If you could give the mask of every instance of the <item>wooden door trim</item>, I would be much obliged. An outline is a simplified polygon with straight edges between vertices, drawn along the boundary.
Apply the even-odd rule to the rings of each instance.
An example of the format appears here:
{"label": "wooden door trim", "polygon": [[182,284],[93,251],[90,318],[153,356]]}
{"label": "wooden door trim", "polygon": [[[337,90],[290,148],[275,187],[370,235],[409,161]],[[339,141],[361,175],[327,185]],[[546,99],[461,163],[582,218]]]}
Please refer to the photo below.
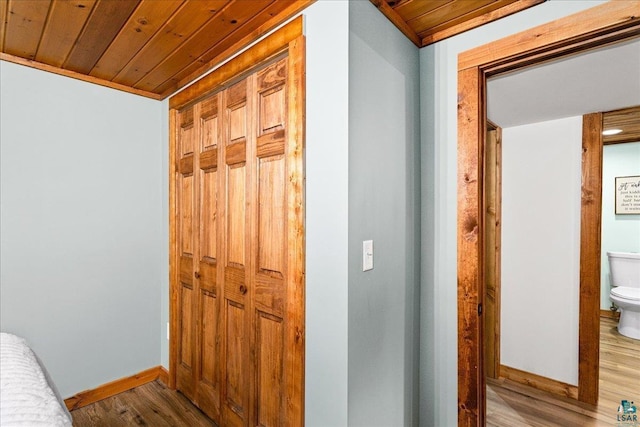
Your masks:
{"label": "wooden door trim", "polygon": [[305,255],[304,160],[306,80],[305,38],[303,34],[303,17],[298,17],[194,84],[169,99],[169,120],[170,124],[169,147],[169,261],[170,296],[169,388],[175,389],[178,358],[178,337],[179,265],[176,173],[179,167],[176,154],[178,139],[178,111],[237,81],[238,77],[245,75],[275,58],[286,54],[287,60],[289,87],[286,100],[290,123],[287,138],[285,155],[288,163],[286,173],[287,184],[288,217],[289,229],[287,237],[288,281],[294,285],[287,288],[287,297],[285,335],[286,354],[284,362],[286,395],[282,396],[284,416],[288,425],[304,425],[304,371],[305,349]]}
{"label": "wooden door trim", "polygon": [[487,125],[487,139],[485,160],[485,182],[483,207],[485,207],[485,246],[486,254],[484,268],[484,275],[486,283],[483,308],[484,320],[484,358],[486,378],[499,378],[500,368],[500,330],[501,276],[501,213],[502,197],[501,184],[502,172],[501,168],[502,156],[502,129],[488,120]]}
{"label": "wooden door trim", "polygon": [[598,403],[600,315],[601,238],[602,194],[602,164],[603,146],[602,142],[603,116],[601,112],[583,116],[582,149],[582,169],[580,251],[580,288],[579,311],[579,358],[578,381],[578,400],[594,405]]}
{"label": "wooden door trim", "polygon": [[[482,267],[484,263],[484,217],[482,198],[484,182],[483,165],[486,111],[486,80],[488,76],[512,70],[583,51],[602,45],[634,37],[640,34],[640,2],[610,2],[465,52],[458,57],[458,186],[457,235],[458,249],[457,260],[458,282],[458,426],[484,426],[485,401],[484,396],[485,381],[482,350],[482,324],[478,312],[479,304],[483,304],[484,282]],[[583,321],[581,315],[580,336],[588,329],[591,321]],[[591,294],[581,295],[581,312],[593,304],[582,303],[582,298],[594,298]]]}

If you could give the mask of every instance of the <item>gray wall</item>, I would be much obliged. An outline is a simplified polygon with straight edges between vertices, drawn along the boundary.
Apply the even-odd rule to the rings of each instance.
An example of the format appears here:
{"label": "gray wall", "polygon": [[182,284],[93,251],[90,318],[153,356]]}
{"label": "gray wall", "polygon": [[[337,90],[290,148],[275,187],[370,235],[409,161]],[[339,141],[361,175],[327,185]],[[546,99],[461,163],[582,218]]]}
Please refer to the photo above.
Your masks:
{"label": "gray wall", "polygon": [[456,271],[457,241],[456,237],[457,123],[457,60],[460,53],[473,48],[603,3],[599,1],[572,1],[550,0],[535,7],[421,49],[420,53],[421,150],[421,179],[422,211],[420,309],[420,426],[451,426],[457,424],[457,275]]}
{"label": "gray wall", "polygon": [[[417,376],[418,350],[419,206],[419,49],[390,23],[371,2],[350,2],[349,19],[349,373],[349,426],[417,426]],[[374,269],[362,272],[362,240],[374,241]]]}
{"label": "gray wall", "polygon": [[5,62],[0,62],[1,247],[0,258],[1,330],[24,336],[47,366],[63,397],[159,365],[160,265],[167,261],[161,257],[165,217],[161,216],[162,150],[167,149],[161,134],[161,103],[136,96]]}
{"label": "gray wall", "polygon": [[307,64],[306,110],[306,320],[305,401],[305,425],[310,427],[347,426],[347,347],[348,273],[347,269],[348,227],[348,7],[347,1],[318,1],[305,11],[306,54]]}

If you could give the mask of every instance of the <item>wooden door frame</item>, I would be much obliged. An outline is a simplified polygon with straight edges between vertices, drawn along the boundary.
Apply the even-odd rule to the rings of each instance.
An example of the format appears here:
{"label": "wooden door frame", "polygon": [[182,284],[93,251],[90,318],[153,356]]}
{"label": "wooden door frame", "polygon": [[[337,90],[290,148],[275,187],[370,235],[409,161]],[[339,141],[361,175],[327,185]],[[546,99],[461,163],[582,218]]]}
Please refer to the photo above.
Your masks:
{"label": "wooden door frame", "polygon": [[[627,2],[610,2],[468,51],[461,54],[458,61],[458,184],[457,232],[458,312],[458,426],[483,426],[485,421],[485,385],[483,349],[483,323],[480,314],[484,296],[484,209],[483,205],[484,175],[483,167],[486,121],[486,81],[488,77],[635,37],[640,34],[640,1]],[[590,356],[579,360],[579,400],[594,403],[597,399],[597,382],[588,376],[598,373],[598,343],[593,341],[599,334],[598,328],[593,326],[599,322],[599,288],[585,281],[599,265],[587,265],[596,246],[599,253],[599,235],[581,243],[581,275],[579,338],[580,353]],[[592,183],[596,178],[592,172],[584,172],[601,154],[590,149],[583,157],[583,183]],[[583,215],[594,215],[597,194],[590,188],[583,188]],[[589,126],[588,135],[595,133],[593,120],[587,120],[584,126]],[[589,271],[582,272],[583,267],[590,267]],[[581,234],[585,234],[581,224]]]}
{"label": "wooden door frame", "polygon": [[[300,426],[304,424],[305,380],[304,375],[305,349],[305,234],[304,167],[306,84],[306,41],[303,29],[303,17],[299,16],[198,81],[171,97],[169,101],[169,118],[171,130],[177,130],[178,111],[235,82],[238,78],[247,74],[271,60],[286,53],[288,70],[287,79],[288,90],[286,104],[289,129],[286,134],[285,151],[288,184],[286,193],[288,230],[286,235],[287,249],[287,283],[285,309],[287,316],[284,339],[287,350],[283,363],[286,373],[283,379],[286,394],[283,398],[287,424]],[[179,261],[176,177],[178,166],[176,155],[177,134],[170,130],[169,140],[169,262],[170,299],[169,388],[175,389],[178,358],[177,350],[179,301],[180,265]]]}
{"label": "wooden door frame", "polygon": [[485,285],[483,299],[483,324],[484,366],[486,378],[498,378],[500,373],[500,314],[501,292],[501,212],[502,198],[501,193],[502,165],[502,128],[487,120],[486,135],[486,149],[484,158],[485,182],[483,193],[483,208],[485,214],[483,228],[485,237],[484,242],[486,254],[484,261],[484,275]]}

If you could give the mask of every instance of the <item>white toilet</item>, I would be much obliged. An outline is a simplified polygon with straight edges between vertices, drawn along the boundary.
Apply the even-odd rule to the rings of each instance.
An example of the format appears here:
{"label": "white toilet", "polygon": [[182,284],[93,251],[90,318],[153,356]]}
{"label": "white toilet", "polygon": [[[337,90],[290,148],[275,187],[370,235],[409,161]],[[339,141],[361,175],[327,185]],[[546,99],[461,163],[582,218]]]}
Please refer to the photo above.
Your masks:
{"label": "white toilet", "polygon": [[618,325],[618,330],[621,335],[636,339],[640,339],[640,253],[607,252],[610,267],[611,281],[613,287],[610,293],[610,298],[620,310],[621,313]]}

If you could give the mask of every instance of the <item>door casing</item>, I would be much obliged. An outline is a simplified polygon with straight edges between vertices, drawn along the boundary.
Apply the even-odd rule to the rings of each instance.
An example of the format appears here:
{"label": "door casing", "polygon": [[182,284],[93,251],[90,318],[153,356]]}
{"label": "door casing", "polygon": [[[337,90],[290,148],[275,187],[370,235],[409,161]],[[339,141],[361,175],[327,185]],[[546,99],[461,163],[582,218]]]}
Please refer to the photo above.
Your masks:
{"label": "door casing", "polygon": [[[488,77],[635,37],[640,35],[640,2],[610,2],[465,52],[458,57],[458,204],[457,212],[458,274],[458,426],[483,426],[485,421],[485,385],[483,347],[483,321],[480,313],[484,298],[484,208],[483,204],[484,176],[483,166],[486,122],[486,82]],[[596,246],[599,252],[599,233],[590,232],[594,235],[589,242],[581,242],[581,284],[579,334],[580,354],[589,356],[579,362],[579,400],[591,403],[597,402],[597,383],[588,377],[597,374],[598,356],[599,287],[585,281],[599,265],[587,265]],[[583,188],[583,216],[594,214],[593,209],[585,211],[585,199],[595,206],[593,188]],[[596,163],[599,155],[592,147],[586,157],[586,162]],[[585,168],[583,155],[583,182],[592,183],[597,177],[584,175]],[[594,125],[597,119],[584,124],[590,126],[588,133],[592,135],[596,132]]]}

